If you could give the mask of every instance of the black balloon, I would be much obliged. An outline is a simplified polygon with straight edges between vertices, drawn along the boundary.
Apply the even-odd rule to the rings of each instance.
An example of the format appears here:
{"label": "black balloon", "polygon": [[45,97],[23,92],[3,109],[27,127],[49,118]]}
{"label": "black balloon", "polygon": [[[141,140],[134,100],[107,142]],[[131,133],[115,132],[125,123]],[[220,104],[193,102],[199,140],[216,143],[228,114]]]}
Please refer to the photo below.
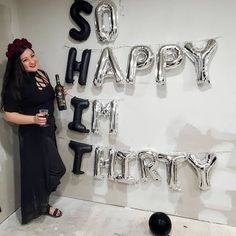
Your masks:
{"label": "black balloon", "polygon": [[88,108],[90,103],[88,102],[90,101],[82,99],[75,97],[74,96],[71,100],[72,107],[73,105],[75,109],[74,111],[73,122],[71,122],[68,124],[68,128],[71,130],[77,131],[83,133],[89,133],[89,129],[86,128],[81,122],[82,117],[82,113],[83,109],[84,109]]}
{"label": "black balloon", "polygon": [[171,231],[172,226],[170,218],[165,213],[161,212],[156,212],[152,214],[149,219],[149,227],[152,233],[157,236],[168,236]]}
{"label": "black balloon", "polygon": [[89,3],[85,1],[79,0],[75,0],[70,9],[70,15],[73,20],[74,20],[81,30],[79,32],[78,30],[74,28],[70,29],[69,34],[73,39],[80,41],[84,41],[89,37],[91,30],[89,23],[80,15],[80,12],[85,12],[83,13],[89,14],[92,12],[93,6]]}
{"label": "black balloon", "polygon": [[87,80],[87,76],[88,70],[91,54],[91,50],[89,49],[87,49],[83,50],[82,55],[81,62],[77,62],[76,59],[77,52],[76,48],[71,47],[69,51],[68,56],[66,72],[65,81],[68,83],[73,83],[74,81],[74,76],[75,72],[79,72],[79,76],[78,83],[81,85],[86,85]]}
{"label": "black balloon", "polygon": [[90,49],[87,49],[83,50],[81,62],[80,69],[80,73],[78,83],[81,85],[86,85],[87,80],[87,76],[88,70],[91,54],[91,50]]}
{"label": "black balloon", "polygon": [[72,172],[77,175],[84,174],[84,171],[81,171],[81,167],[82,159],[84,153],[88,153],[92,151],[92,145],[81,143],[74,141],[71,140],[69,144],[69,146],[75,153],[73,167]]}

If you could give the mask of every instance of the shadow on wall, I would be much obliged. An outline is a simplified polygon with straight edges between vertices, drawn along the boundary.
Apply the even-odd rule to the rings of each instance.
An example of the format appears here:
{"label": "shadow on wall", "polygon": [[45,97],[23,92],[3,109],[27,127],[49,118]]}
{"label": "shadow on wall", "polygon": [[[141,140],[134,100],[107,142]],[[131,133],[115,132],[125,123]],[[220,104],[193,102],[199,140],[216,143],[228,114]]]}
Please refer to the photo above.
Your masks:
{"label": "shadow on wall", "polygon": [[[230,150],[222,150],[222,157],[224,159],[223,152],[227,152],[229,155],[228,161],[225,166],[226,170],[230,172],[224,177],[228,178],[228,174],[236,172],[236,163],[235,159],[236,149],[236,135],[231,133],[221,133],[213,129],[209,129],[206,133],[202,133],[199,129],[189,124],[185,124],[178,132],[174,139],[176,143],[175,151],[183,150],[189,152],[210,152],[215,150],[213,149],[224,144],[230,144]],[[183,210],[181,206],[183,202],[187,205],[192,205],[192,200],[194,203],[194,207],[190,207],[189,210],[190,211],[187,215],[191,215],[196,218],[198,218],[200,212],[205,210],[214,211],[220,211],[226,220],[227,218],[227,224],[234,226],[236,225],[235,217],[236,209],[236,198],[235,191],[226,191],[221,194],[226,196],[230,199],[231,203],[230,202],[231,208],[229,209],[215,209],[211,207],[206,205],[202,200],[202,194],[206,197],[210,199],[212,194],[211,189],[203,192],[197,189],[193,192],[189,192],[188,195],[182,195],[186,198],[180,198],[176,206],[176,213],[180,215],[186,215],[186,208]],[[190,184],[187,180],[187,182],[183,183],[187,185]],[[217,157],[220,158],[220,152]],[[188,199],[190,195],[192,198]],[[188,189],[187,187],[184,189]]]}
{"label": "shadow on wall", "polygon": [[227,191],[226,193],[230,198],[231,200],[232,198],[232,202],[231,206],[232,206],[231,210],[226,212],[226,214],[229,214],[227,223],[230,225],[235,226],[236,226],[235,220],[236,208],[236,192],[234,191]]}
{"label": "shadow on wall", "polygon": [[216,147],[223,144],[230,144],[233,146],[230,151],[236,150],[236,135],[235,135],[231,133],[223,133],[213,129],[208,129],[207,132],[204,132],[190,124],[185,124],[179,123],[175,121],[176,122],[172,122],[171,127],[170,125],[167,131],[167,133],[168,139],[172,141],[171,142],[175,143],[175,151],[198,152],[206,152],[211,151]]}

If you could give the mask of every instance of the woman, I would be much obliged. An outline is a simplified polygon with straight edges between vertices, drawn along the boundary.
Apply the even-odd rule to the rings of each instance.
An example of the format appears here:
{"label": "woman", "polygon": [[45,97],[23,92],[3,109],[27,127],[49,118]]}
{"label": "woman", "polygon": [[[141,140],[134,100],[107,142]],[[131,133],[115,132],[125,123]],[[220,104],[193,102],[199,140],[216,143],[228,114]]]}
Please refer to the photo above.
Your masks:
{"label": "woman", "polygon": [[[63,214],[60,210],[49,205],[49,197],[52,191],[56,190],[58,184],[60,184],[60,178],[65,174],[65,167],[58,152],[55,135],[56,126],[54,116],[54,91],[47,75],[44,71],[39,70],[39,64],[31,45],[32,44],[23,38],[21,39],[15,39],[12,44],[8,44],[8,50],[6,54],[8,60],[5,72],[1,96],[1,109],[4,113],[3,117],[5,120],[19,125],[18,135],[19,134],[21,172],[21,202],[22,224],[26,224],[31,220],[38,217],[43,214],[47,214],[55,217],[59,217]],[[47,109],[49,114],[48,118],[38,111],[41,109]]]}

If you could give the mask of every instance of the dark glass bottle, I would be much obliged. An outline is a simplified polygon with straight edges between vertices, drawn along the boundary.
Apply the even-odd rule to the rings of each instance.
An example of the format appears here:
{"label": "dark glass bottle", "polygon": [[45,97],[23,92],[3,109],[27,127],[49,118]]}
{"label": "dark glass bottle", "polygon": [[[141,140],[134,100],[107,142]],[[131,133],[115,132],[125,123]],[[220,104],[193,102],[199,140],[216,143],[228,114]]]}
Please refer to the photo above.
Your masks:
{"label": "dark glass bottle", "polygon": [[60,110],[65,110],[67,109],[66,102],[63,90],[63,86],[60,83],[60,79],[58,74],[55,75],[56,80],[55,93],[56,98],[59,111]]}

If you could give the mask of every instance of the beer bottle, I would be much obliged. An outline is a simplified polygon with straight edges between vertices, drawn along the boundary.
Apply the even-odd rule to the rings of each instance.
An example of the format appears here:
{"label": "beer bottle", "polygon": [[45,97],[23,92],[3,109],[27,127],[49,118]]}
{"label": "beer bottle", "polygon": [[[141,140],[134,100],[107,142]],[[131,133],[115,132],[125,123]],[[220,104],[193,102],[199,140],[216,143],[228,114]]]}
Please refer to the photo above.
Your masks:
{"label": "beer bottle", "polygon": [[65,97],[63,91],[63,87],[60,83],[60,79],[58,74],[56,74],[55,77],[56,79],[55,94],[57,102],[58,109],[61,110],[65,110],[67,109]]}

